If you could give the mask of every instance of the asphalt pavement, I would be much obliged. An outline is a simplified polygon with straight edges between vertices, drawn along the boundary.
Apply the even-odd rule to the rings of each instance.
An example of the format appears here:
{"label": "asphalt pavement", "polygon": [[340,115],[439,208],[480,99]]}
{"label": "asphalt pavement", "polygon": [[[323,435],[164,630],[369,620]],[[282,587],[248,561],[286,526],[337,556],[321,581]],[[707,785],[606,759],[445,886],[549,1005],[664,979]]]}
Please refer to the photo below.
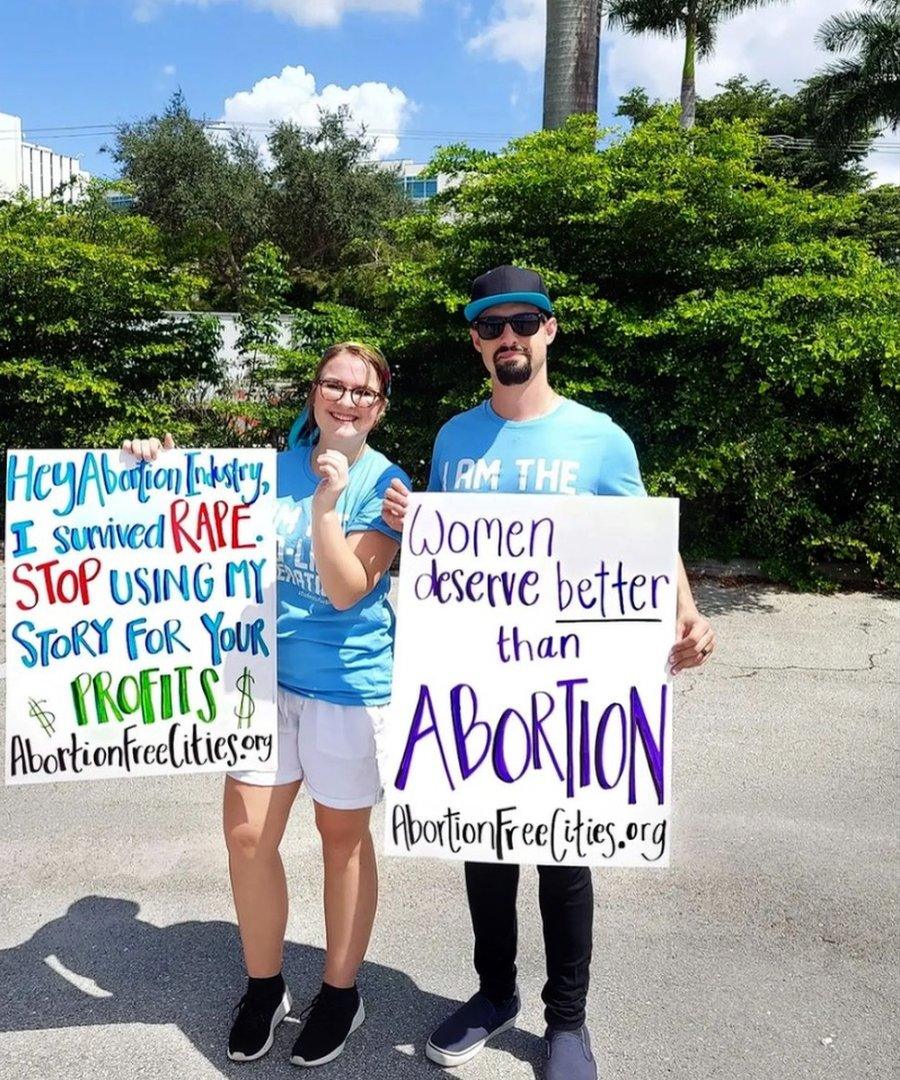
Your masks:
{"label": "asphalt pavement", "polygon": [[[828,596],[798,595],[764,586],[700,583],[696,598],[719,632],[719,651],[702,674],[679,676],[675,716],[673,866],[665,871],[596,870],[596,921],[589,1022],[604,1080],[801,1080],[886,1080],[897,1075],[898,965],[898,603],[864,591]],[[3,823],[0,886],[0,1078],[46,1080],[250,1077],[259,1080],[295,1075],[288,1060],[297,1020],[281,1025],[272,1052],[260,1062],[235,1066],[224,1056],[230,1008],[242,991],[242,972],[220,827],[221,779],[216,775],[3,788],[0,800]],[[429,1029],[472,991],[471,940],[460,863],[383,858],[379,917],[361,982],[369,1018],[338,1061],[316,1071],[319,1080],[405,1080],[442,1074],[421,1055]],[[321,866],[309,800],[300,798],[283,847],[292,901],[285,969],[298,1011],[318,987],[322,963]],[[524,869],[520,891],[520,981],[525,1005],[519,1024],[457,1073],[466,1080],[540,1076],[543,962],[534,869]]]}

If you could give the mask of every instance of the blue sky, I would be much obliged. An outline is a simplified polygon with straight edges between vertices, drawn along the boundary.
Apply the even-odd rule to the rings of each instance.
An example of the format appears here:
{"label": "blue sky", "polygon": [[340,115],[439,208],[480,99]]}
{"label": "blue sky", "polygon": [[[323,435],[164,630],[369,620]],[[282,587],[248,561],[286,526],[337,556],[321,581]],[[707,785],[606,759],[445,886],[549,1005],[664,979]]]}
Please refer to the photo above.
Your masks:
{"label": "blue sky", "polygon": [[[81,157],[83,167],[96,174],[114,175],[113,163],[99,148],[113,138],[104,132],[64,132],[65,127],[108,126],[161,110],[175,87],[183,88],[194,115],[257,124],[284,117],[311,123],[318,105],[344,103],[379,136],[378,155],[426,160],[435,145],[457,140],[498,148],[507,137],[540,127],[545,0],[55,0],[4,0],[0,37],[0,111],[21,116],[29,139]],[[859,5],[857,0],[793,0],[788,4],[738,17],[723,28],[716,55],[697,71],[700,92],[713,92],[716,83],[739,70],[787,89],[823,62],[813,40],[816,27],[829,13]],[[643,83],[654,95],[675,97],[679,79],[679,46],[672,41],[607,34],[602,45],[600,115],[610,120],[620,92]],[[900,153],[878,153],[869,160],[882,179],[900,182]]]}

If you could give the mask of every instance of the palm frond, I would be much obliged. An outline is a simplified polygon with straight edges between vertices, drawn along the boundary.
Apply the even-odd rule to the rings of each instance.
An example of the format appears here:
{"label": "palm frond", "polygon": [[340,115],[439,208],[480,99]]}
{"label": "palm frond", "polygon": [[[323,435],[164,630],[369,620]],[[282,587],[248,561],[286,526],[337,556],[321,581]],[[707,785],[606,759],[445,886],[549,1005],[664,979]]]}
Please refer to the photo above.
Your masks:
{"label": "palm frond", "polygon": [[717,35],[717,29],[716,20],[701,16],[698,22],[696,44],[696,53],[699,60],[707,59],[714,52]]}
{"label": "palm frond", "polygon": [[823,130],[832,133],[851,132],[867,124],[887,125],[895,130],[900,124],[900,83],[863,76],[859,61],[844,59],[832,64],[807,82],[805,92],[820,114]]}
{"label": "palm frond", "polygon": [[674,38],[680,37],[683,32],[682,4],[676,0],[661,0],[657,2],[650,0],[610,0],[607,18],[609,27],[616,29],[621,29],[631,34],[651,33]]}
{"label": "palm frond", "polygon": [[844,12],[831,17],[819,29],[817,41],[832,53],[853,53],[829,64],[807,83],[809,96],[819,109],[826,129],[837,132],[851,130],[859,123],[888,124],[895,130],[900,124],[900,0],[867,0],[866,10]]}
{"label": "palm frond", "polygon": [[[892,29],[889,18],[875,11],[847,11],[830,17],[820,26],[816,36],[816,42],[829,52],[844,52],[854,49],[865,49],[868,44]],[[894,37],[897,32],[895,14],[893,29]]]}
{"label": "palm frond", "polygon": [[700,0],[698,7],[700,12],[708,18],[718,21],[732,18],[748,10],[770,6],[774,3],[786,3],[790,0]]}

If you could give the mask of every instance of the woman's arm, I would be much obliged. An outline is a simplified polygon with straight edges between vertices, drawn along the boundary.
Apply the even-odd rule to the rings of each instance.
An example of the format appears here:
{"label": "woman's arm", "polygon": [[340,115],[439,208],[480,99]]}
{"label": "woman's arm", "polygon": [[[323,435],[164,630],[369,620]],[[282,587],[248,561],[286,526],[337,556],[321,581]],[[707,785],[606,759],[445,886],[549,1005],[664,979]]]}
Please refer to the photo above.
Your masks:
{"label": "woman's arm", "polygon": [[374,529],[344,535],[336,508],[337,499],[347,485],[349,469],[346,457],[338,451],[327,450],[316,461],[324,476],[312,499],[312,547],[318,575],[327,598],[337,610],[345,610],[355,605],[373,589],[388,570],[399,548],[398,541]]}
{"label": "woman's arm", "polygon": [[344,536],[337,513],[333,510],[320,514],[313,511],[312,542],[317,572],[326,595],[336,609],[345,610],[356,604],[372,590],[389,568],[399,548],[398,541],[373,529]]}

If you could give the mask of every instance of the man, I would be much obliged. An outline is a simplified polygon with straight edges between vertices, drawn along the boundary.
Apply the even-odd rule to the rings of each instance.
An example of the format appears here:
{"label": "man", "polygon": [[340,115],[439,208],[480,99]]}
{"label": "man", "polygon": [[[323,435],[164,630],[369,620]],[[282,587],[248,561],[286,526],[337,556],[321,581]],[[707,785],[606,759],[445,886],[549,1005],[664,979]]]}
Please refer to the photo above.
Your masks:
{"label": "man", "polygon": [[[428,489],[434,491],[472,490],[640,496],[645,494],[632,441],[609,417],[555,394],[547,379],[547,350],[558,332],[552,304],[539,273],[513,266],[500,266],[475,279],[465,312],[474,345],[492,378],[491,399],[445,423],[436,439]],[[575,866],[539,866],[539,893],[548,977],[542,993],[547,1027],[545,1080],[596,1080],[597,1071],[584,1018],[592,947],[593,895],[590,868]],[[489,1039],[513,1025],[520,1009],[516,977],[518,865],[466,863],[466,886],[475,939],[474,962],[480,981],[480,990],[441,1024],[427,1042],[426,1055],[441,1066],[459,1065],[475,1056]],[[680,558],[677,598],[677,639],[670,655],[671,673],[705,663],[715,645],[709,622],[697,611]],[[396,479],[384,500],[387,523],[402,527],[409,491]]]}

